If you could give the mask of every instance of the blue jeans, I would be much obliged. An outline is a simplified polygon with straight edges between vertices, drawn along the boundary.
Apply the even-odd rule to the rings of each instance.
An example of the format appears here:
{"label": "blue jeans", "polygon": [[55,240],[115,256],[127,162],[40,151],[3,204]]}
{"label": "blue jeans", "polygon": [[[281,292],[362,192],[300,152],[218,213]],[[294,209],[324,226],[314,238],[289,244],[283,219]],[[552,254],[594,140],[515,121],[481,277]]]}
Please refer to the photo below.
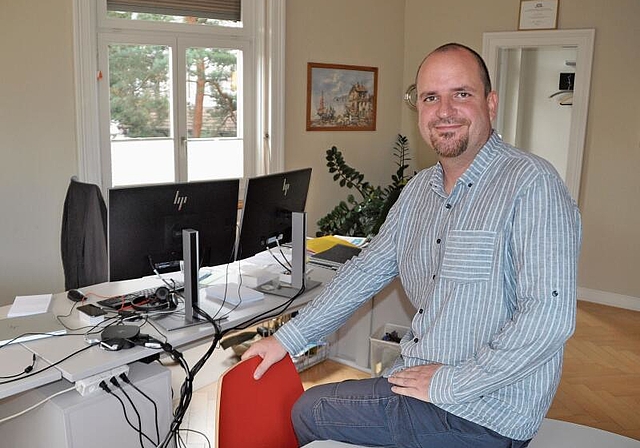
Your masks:
{"label": "blue jeans", "polygon": [[453,415],[430,403],[393,393],[390,385],[384,377],[360,380],[353,380],[317,386],[306,391],[295,404],[292,413],[292,419],[300,445],[304,445],[314,440],[333,440],[368,446],[405,448],[446,447],[465,448],[525,448],[530,441],[517,441],[501,435],[491,430]]}

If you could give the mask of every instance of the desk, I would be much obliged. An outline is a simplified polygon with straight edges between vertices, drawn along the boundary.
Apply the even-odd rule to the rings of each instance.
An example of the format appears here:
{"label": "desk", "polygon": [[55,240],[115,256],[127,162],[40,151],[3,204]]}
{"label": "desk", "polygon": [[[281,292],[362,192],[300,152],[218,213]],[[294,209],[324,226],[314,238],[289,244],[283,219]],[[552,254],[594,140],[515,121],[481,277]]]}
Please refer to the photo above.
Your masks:
{"label": "desk", "polygon": [[[47,362],[56,366],[16,382],[0,385],[0,403],[6,411],[9,404],[32,400],[26,394],[47,395],[46,391],[70,386],[77,381],[124,365],[128,365],[160,352],[160,350],[138,347],[112,352],[103,350],[99,346],[87,347],[83,331],[71,331],[63,336],[45,338],[5,347],[0,351],[0,372],[15,373],[30,364],[32,352],[40,358],[34,373]],[[141,326],[141,332],[168,342],[179,350],[211,342],[214,330],[211,324],[205,323],[175,330],[167,331],[158,325],[153,326],[147,323]],[[266,294],[264,299],[238,308],[230,312],[227,318],[219,324],[223,330],[231,329],[270,310],[286,303],[288,299]],[[94,303],[101,299],[93,295],[112,296],[164,285],[158,278],[145,278],[122,282],[105,283],[81,289],[86,294],[92,293],[87,303]],[[59,316],[66,316],[75,304],[66,298],[66,292],[53,295],[52,312]],[[304,293],[287,308],[286,313],[300,308],[314,298],[323,288],[316,288]],[[332,278],[334,271],[317,268],[310,275],[313,279],[324,283]],[[63,322],[70,328],[83,327],[75,308],[69,317],[62,317]],[[119,411],[112,420],[126,432],[122,415]],[[60,360],[81,349],[86,350],[58,364]],[[201,308],[217,309],[216,304],[204,305],[201,298]],[[29,428],[24,422],[14,423],[12,427]],[[33,418],[33,414],[28,413],[14,421]],[[0,428],[0,440],[2,432],[10,426],[3,424]],[[105,410],[107,416],[114,414],[114,410]],[[73,446],[66,442],[55,446]],[[67,393],[80,398],[74,391]],[[171,412],[169,399],[167,413]]]}
{"label": "desk", "polygon": [[[160,350],[139,347],[113,352],[106,351],[96,346],[84,351],[40,374],[8,384],[0,385],[0,398],[59,380],[61,377],[70,382],[74,382],[150,356],[159,353]],[[56,363],[70,354],[87,347],[82,331],[71,331],[68,335],[40,339],[6,347],[0,351],[0,366],[9,366],[14,370],[16,365],[26,366],[30,360],[27,350],[34,353],[45,362],[52,364]],[[177,348],[191,347],[209,342],[215,330],[208,322],[197,325],[170,331],[165,331],[158,325],[153,326],[149,324],[142,325],[140,331],[160,339],[166,338],[169,343]],[[229,314],[228,318],[222,321],[220,325],[223,330],[232,328],[286,302],[284,298],[267,294],[264,299],[236,309]],[[90,287],[82,288],[83,292],[104,296],[113,296],[152,287],[158,287],[164,285],[160,279],[150,277],[141,279],[95,285]],[[62,316],[68,314],[74,303],[66,298],[66,292],[53,295],[53,313]],[[322,289],[316,288],[303,294],[292,303],[287,312],[299,309],[315,297]],[[326,282],[334,275],[332,270],[317,268],[311,273],[314,280]],[[68,327],[75,328],[83,326],[79,318],[78,313],[75,309],[68,318],[62,317],[63,321]],[[94,296],[89,298],[88,303],[96,303],[99,299]],[[25,355],[19,362],[13,358]]]}
{"label": "desk", "polygon": [[[107,351],[95,346],[55,366],[66,380],[72,382],[145,358],[161,351],[140,347],[114,352]],[[77,350],[86,348],[86,343],[82,332],[73,332],[77,335],[45,338],[24,343],[27,348],[49,363],[55,363]],[[209,341],[215,332],[213,328],[208,322],[194,326],[165,332],[158,324],[152,325],[146,324],[141,327],[141,331],[157,338],[164,339],[176,348],[195,346]],[[227,319],[222,320],[220,325],[223,330],[232,328],[286,302],[284,298],[267,294],[263,300],[238,308],[230,313]],[[82,289],[86,293],[90,292],[104,296],[112,296],[151,287],[163,286],[161,280],[154,278],[145,278],[125,282],[105,283]],[[53,295],[53,312],[58,315],[66,315],[74,304],[66,298],[66,293]],[[299,309],[315,297],[322,290],[317,288],[303,294],[292,303],[287,312]],[[333,271],[325,269],[315,269],[312,274],[315,280],[326,282],[332,277]],[[78,314],[75,310],[69,318],[63,318],[65,323],[75,329],[83,324],[78,319]],[[211,308],[218,305],[204,304],[203,308]],[[88,303],[95,303],[98,299],[90,299]],[[0,360],[4,356],[0,351]]]}
{"label": "desk", "polygon": [[[34,370],[36,374],[18,381],[7,382],[4,384],[0,384],[0,399],[4,398],[47,384],[60,380],[62,376],[61,372],[55,368],[49,367],[47,370],[39,371],[50,365],[43,360],[37,360]],[[4,377],[14,375],[20,372],[27,366],[31,365],[32,359],[32,352],[20,344],[13,344],[2,348],[0,367],[0,376]]]}

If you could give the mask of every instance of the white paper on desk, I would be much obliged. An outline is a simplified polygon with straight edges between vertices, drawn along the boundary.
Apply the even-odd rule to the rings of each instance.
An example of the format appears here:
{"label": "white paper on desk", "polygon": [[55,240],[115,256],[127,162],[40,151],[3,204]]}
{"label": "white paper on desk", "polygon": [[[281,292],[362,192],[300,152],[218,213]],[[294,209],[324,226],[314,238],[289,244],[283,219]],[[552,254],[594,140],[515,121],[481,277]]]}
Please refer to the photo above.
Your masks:
{"label": "white paper on desk", "polygon": [[220,284],[212,285],[206,288],[206,297],[211,300],[223,301],[230,306],[237,306],[241,304],[248,304],[264,298],[264,294],[260,292],[247,287],[232,283],[227,284]]}
{"label": "white paper on desk", "polygon": [[7,317],[15,317],[31,315],[44,313],[49,311],[52,299],[52,294],[41,294],[43,295],[16,296],[14,302],[8,312]]}

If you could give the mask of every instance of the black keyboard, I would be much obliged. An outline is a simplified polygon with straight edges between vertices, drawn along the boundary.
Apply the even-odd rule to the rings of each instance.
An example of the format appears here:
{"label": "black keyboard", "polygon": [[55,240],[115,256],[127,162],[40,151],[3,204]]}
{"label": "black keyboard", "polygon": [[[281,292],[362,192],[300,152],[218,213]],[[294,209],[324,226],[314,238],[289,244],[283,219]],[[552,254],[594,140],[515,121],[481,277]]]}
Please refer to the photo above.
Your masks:
{"label": "black keyboard", "polygon": [[[144,289],[123,295],[106,298],[97,302],[99,305],[117,310],[130,306],[134,301],[138,301],[141,299],[149,297],[153,297],[158,287]],[[173,281],[174,287],[171,291],[181,291],[184,287],[183,282],[177,281]]]}

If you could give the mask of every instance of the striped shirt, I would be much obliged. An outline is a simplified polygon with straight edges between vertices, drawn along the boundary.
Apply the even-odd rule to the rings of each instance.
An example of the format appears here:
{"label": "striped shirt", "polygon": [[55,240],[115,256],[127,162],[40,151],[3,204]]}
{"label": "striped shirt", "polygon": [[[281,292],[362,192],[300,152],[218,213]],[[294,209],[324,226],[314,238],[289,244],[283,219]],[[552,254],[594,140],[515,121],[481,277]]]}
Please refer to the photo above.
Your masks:
{"label": "striped shirt", "polygon": [[344,265],[315,300],[276,333],[276,338],[291,352],[297,352],[311,342],[336,330],[362,304],[398,275],[409,300],[417,308],[409,331],[401,341],[401,355],[387,374],[406,367],[432,363],[443,363],[430,382],[429,397],[435,405],[455,415],[486,427],[512,439],[525,440],[534,436],[551,403],[560,379],[564,344],[575,328],[577,263],[581,238],[580,211],[553,167],[545,160],[507,145],[494,133],[448,195],[444,190],[442,166],[438,164],[420,172],[407,184],[378,235],[360,255]]}

